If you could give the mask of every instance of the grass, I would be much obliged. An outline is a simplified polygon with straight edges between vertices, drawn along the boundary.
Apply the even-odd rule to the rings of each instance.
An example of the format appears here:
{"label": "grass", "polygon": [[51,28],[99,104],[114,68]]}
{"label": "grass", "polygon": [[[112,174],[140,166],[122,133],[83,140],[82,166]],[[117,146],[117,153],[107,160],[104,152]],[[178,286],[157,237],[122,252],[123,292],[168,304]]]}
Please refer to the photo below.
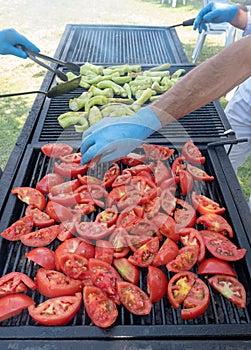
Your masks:
{"label": "grass", "polygon": [[[167,0],[162,5],[160,0],[107,0],[103,2],[96,0],[89,1],[85,0],[38,0],[34,1],[30,0],[14,0],[10,2],[0,0],[0,16],[1,28],[7,28],[12,27],[26,36],[38,46],[43,53],[53,56],[64,31],[66,24],[122,24],[135,25],[166,26],[180,23],[185,20],[196,16],[201,7],[201,0],[188,0],[184,7],[181,0],[177,0],[177,8],[172,8]],[[0,99],[0,165],[3,170],[34,101],[35,95],[28,96]],[[45,74],[45,70],[28,59],[24,60],[11,56],[0,56],[1,75],[0,80],[2,93],[33,90],[39,90]],[[220,51],[224,44],[224,35],[212,35],[207,37],[202,52],[197,64]],[[188,58],[191,59],[192,52],[196,42],[197,34],[191,27],[177,27],[177,32]],[[238,176],[245,195],[249,196],[251,172],[251,157],[239,171]],[[221,101],[223,107],[227,104],[224,96]]]}

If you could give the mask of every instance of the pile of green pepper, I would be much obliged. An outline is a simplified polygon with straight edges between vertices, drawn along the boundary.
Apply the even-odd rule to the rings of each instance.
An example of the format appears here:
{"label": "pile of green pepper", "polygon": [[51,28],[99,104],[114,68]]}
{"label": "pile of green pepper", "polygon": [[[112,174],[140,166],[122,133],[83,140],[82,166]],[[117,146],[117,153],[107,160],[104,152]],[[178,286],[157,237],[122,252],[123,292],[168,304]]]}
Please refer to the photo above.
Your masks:
{"label": "pile of green pepper", "polygon": [[[76,132],[82,132],[105,117],[131,116],[141,108],[145,103],[153,101],[158,98],[171,87],[180,79],[185,71],[184,69],[178,69],[171,76],[169,68],[171,64],[165,64],[143,71],[141,65],[131,65],[127,64],[107,67],[92,64],[87,62],[80,67],[81,80],[79,85],[84,89],[83,93],[78,97],[69,100],[69,111],[60,115],[57,120],[63,129],[73,125]],[[72,79],[76,77],[73,73],[67,73],[68,79]]]}

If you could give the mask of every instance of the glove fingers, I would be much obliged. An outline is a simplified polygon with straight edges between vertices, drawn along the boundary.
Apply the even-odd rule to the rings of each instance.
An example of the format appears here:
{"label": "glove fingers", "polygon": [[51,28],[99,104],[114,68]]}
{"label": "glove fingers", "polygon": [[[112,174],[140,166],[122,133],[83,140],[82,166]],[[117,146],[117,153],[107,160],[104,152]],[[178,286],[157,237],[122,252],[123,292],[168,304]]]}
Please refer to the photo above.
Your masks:
{"label": "glove fingers", "polygon": [[88,149],[94,145],[95,145],[95,141],[92,136],[91,134],[90,136],[83,139],[80,150],[83,155],[86,151],[87,152]]}
{"label": "glove fingers", "polygon": [[27,56],[27,55],[24,51],[13,46],[9,45],[8,48],[8,53],[6,54],[14,55],[21,58],[26,58]]}

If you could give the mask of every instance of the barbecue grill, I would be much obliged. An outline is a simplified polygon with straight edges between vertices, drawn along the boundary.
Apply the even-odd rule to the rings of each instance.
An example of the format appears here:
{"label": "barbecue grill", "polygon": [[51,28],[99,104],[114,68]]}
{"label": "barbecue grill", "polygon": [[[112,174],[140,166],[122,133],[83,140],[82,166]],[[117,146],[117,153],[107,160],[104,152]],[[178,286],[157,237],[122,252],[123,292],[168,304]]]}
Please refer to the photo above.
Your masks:
{"label": "barbecue grill", "polygon": [[[234,244],[247,249],[246,257],[234,265],[238,278],[247,290],[247,306],[244,310],[238,308],[210,287],[211,302],[205,314],[195,320],[182,321],[179,311],[171,307],[166,297],[154,305],[150,314],[143,317],[130,314],[124,307],[120,306],[118,319],[111,328],[104,330],[90,324],[91,322],[83,307],[70,323],[62,327],[50,327],[40,326],[33,321],[25,310],[18,316],[5,321],[0,324],[1,349],[41,349],[45,348],[56,349],[170,349],[193,349],[198,346],[203,346],[207,349],[251,349],[251,288],[250,284],[251,268],[251,236],[250,213],[237,179],[224,149],[224,143],[236,142],[234,137],[224,132],[231,128],[220,106],[219,102],[215,101],[181,119],[182,128],[172,125],[151,136],[148,142],[172,146],[174,138],[178,155],[184,142],[182,130],[186,130],[187,134],[193,139],[207,159],[204,169],[215,177],[215,182],[202,184],[201,192],[215,200],[227,209],[227,219],[235,231]],[[87,61],[108,66],[118,64],[140,64],[145,68],[169,62],[171,71],[180,68],[187,70],[194,68],[189,63],[174,29],[162,27],[78,25],[67,25],[56,53],[56,57],[81,64]],[[57,121],[58,115],[68,111],[68,99],[80,95],[80,89],[73,92],[50,100],[41,95],[37,97],[2,177],[0,189],[1,231],[24,215],[25,206],[9,192],[13,186],[33,186],[50,170],[51,164],[41,151],[41,145],[49,142],[64,141],[77,147],[80,141],[80,135],[76,136],[70,128],[63,132]],[[38,268],[23,258],[29,249],[19,242],[8,242],[2,238],[1,243],[0,265],[1,275],[14,271],[23,272],[34,278]],[[54,76],[48,71],[41,88],[47,89],[54,84]],[[139,287],[146,288],[146,272],[141,271]],[[37,304],[44,299],[36,290],[30,294]],[[104,172],[107,165],[99,165],[98,169],[92,170],[95,177]],[[53,242],[50,247],[55,248],[59,242]]]}

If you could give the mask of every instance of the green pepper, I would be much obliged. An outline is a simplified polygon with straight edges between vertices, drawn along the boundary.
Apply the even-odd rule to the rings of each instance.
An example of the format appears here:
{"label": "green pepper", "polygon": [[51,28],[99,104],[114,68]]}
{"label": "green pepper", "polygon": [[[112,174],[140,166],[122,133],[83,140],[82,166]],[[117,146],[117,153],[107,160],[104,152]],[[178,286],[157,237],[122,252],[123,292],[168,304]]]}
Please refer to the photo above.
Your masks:
{"label": "green pepper", "polygon": [[103,105],[108,103],[108,100],[106,96],[102,95],[97,95],[92,97],[91,97],[85,105],[85,111],[88,112],[90,111],[90,108],[96,105]]}
{"label": "green pepper", "polygon": [[83,125],[86,123],[87,119],[87,113],[85,112],[67,112],[62,114],[58,117],[58,121],[62,128],[66,128],[70,126],[75,124],[79,124]]}
{"label": "green pepper", "polygon": [[89,125],[91,126],[96,123],[100,120],[102,119],[102,115],[101,112],[97,106],[93,106],[90,110],[88,116]]}
{"label": "green pepper", "polygon": [[73,111],[78,111],[83,108],[84,108],[86,103],[92,96],[93,95],[92,92],[88,92],[84,91],[79,97],[70,99],[69,102],[69,108]]}

